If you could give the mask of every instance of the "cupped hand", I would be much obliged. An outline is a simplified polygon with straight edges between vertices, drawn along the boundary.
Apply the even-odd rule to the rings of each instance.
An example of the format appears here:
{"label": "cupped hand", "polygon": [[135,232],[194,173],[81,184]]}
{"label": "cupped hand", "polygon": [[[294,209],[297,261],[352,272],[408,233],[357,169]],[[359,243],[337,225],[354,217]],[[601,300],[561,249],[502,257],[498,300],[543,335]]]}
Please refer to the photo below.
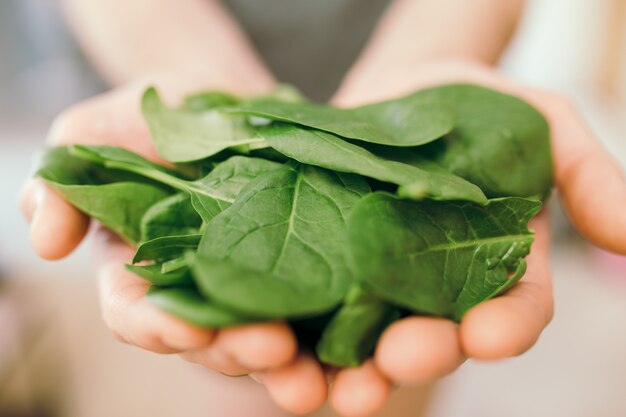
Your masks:
{"label": "cupped hand", "polygon": [[[310,357],[298,355],[295,336],[286,323],[272,322],[244,325],[222,330],[200,329],[164,313],[151,306],[144,296],[149,286],[147,282],[125,269],[124,265],[132,259],[134,250],[111,232],[95,224],[93,248],[98,272],[102,316],[107,326],[118,340],[158,353],[179,353],[183,358],[228,375],[242,375],[276,369],[289,363],[289,370],[269,376],[266,384],[277,398],[306,398],[288,406],[289,410],[304,412],[318,407],[326,398],[325,375]],[[75,143],[121,146],[139,153],[152,160],[162,162],[156,154],[140,112],[141,96],[146,87],[155,82],[151,80],[122,87],[73,106],[62,113],[54,122],[47,138],[48,145],[65,145]],[[86,236],[89,228],[89,219],[39,180],[28,180],[21,193],[20,204],[23,213],[31,225],[31,243],[40,257],[52,260],[63,258],[74,250]],[[194,91],[171,83],[157,83],[158,88],[168,101],[173,102]],[[310,386],[323,387],[311,395]]]}
{"label": "cupped hand", "polygon": [[[554,314],[549,261],[549,227],[546,209],[530,222],[537,236],[527,259],[528,269],[521,281],[505,294],[482,303],[469,310],[459,324],[442,319],[415,316],[395,322],[383,333],[372,359],[358,368],[340,370],[336,375],[329,394],[333,408],[343,416],[366,416],[384,406],[394,385],[423,384],[437,379],[453,371],[467,359],[494,360],[520,355],[533,346]],[[524,99],[542,112],[550,123],[556,185],[558,193],[572,223],[582,235],[595,244],[608,250],[626,255],[626,183],[619,165],[599,144],[571,102],[558,94],[527,87],[511,81],[485,65],[471,61],[452,61],[424,65],[414,68],[387,68],[383,71],[346,79],[333,100],[336,105],[348,107],[405,95],[417,89],[446,83],[465,82],[480,84]]]}

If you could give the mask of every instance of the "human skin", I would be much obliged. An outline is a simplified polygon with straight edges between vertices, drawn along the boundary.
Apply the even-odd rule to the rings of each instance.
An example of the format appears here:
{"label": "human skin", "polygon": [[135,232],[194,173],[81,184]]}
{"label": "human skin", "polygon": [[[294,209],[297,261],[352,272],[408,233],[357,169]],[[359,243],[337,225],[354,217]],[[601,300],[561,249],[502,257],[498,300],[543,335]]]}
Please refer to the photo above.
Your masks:
{"label": "human skin", "polygon": [[[313,358],[298,353],[295,338],[286,324],[278,322],[249,325],[217,331],[196,328],[152,308],[143,297],[149,284],[122,268],[134,251],[105,229],[97,229],[93,247],[97,253],[103,319],[118,339],[155,352],[180,353],[183,358],[229,375],[252,374],[263,383],[276,403],[290,412],[307,413],[317,408],[328,398],[336,412],[347,417],[373,414],[387,402],[394,385],[425,384],[453,371],[467,358],[493,360],[519,355],[532,346],[552,316],[553,306],[548,260],[549,238],[545,211],[531,222],[537,236],[528,260],[528,270],[521,282],[504,295],[472,308],[458,325],[443,319],[412,317],[396,322],[382,335],[373,358],[358,368],[338,370],[329,389],[323,369]],[[557,189],[573,223],[589,240],[609,250],[626,254],[626,211],[626,188],[621,171],[609,155],[600,147],[569,101],[555,94],[522,86],[507,80],[490,67],[505,46],[517,20],[522,1],[477,0],[471,4],[449,0],[399,0],[387,11],[366,50],[347,75],[332,102],[339,106],[352,106],[404,94],[417,88],[448,82],[468,81],[482,84],[524,98],[545,114],[551,127]],[[261,94],[272,87],[273,79],[234,24],[215,2],[191,0],[176,2],[176,9],[152,7],[149,14],[140,14],[141,2],[65,0],[79,34],[96,62],[104,62],[110,54],[113,58],[104,71],[112,81],[126,83],[118,88],[68,109],[53,123],[48,140],[50,144],[85,143],[124,146],[159,161],[139,112],[139,97],[149,83],[158,86],[168,101],[174,103],[190,91],[209,88],[227,89],[243,95]],[[88,219],[40,182],[30,181],[22,192],[21,207],[31,223],[31,239],[36,252],[46,259],[59,259],[72,251],[88,232]],[[164,18],[159,13],[184,20],[196,16],[183,26],[173,25],[154,37],[162,44],[158,54],[127,63],[135,44],[124,39],[150,40],[155,23]],[[113,8],[116,16],[123,7],[138,8],[128,16],[140,16],[138,21],[117,22],[118,42],[131,47],[113,48],[107,37],[96,33],[107,33],[106,8]],[[227,63],[216,59],[223,50],[192,46],[208,44],[217,39],[230,41]],[[203,33],[201,16],[211,20],[213,29]],[[189,42],[182,51],[175,47],[182,42]],[[233,65],[243,69],[229,72]],[[90,27],[104,25],[94,32]],[[185,63],[180,69],[174,63]]]}

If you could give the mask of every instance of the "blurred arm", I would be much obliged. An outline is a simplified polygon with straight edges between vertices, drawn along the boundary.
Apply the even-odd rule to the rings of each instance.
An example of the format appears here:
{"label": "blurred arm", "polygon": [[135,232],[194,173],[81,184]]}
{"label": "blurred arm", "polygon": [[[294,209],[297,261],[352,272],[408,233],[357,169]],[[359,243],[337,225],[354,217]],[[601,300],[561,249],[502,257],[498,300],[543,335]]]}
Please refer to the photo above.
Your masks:
{"label": "blurred arm", "polygon": [[271,87],[274,81],[270,73],[261,61],[236,23],[216,0],[88,0],[62,0],[70,24],[80,43],[105,79],[114,84],[121,84],[149,74],[171,74],[204,83],[219,80],[221,87],[253,93],[264,91]]}
{"label": "blurred arm", "polygon": [[495,63],[505,48],[516,28],[524,7],[524,0],[396,0],[389,8],[381,20],[364,51],[347,75],[342,88],[363,88],[377,79],[380,75],[393,73],[393,68],[417,68],[425,62],[453,58],[470,59],[489,64]]}

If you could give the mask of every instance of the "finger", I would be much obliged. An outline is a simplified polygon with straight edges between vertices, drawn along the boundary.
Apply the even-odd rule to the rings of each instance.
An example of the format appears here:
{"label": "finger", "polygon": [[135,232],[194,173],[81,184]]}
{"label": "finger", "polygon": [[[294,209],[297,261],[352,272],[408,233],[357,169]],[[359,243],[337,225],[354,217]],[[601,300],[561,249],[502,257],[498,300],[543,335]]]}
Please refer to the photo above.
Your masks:
{"label": "finger", "polygon": [[250,374],[251,370],[239,363],[230,353],[225,351],[220,347],[215,347],[211,346],[210,348],[204,348],[188,350],[179,355],[186,361],[194,363],[228,376],[242,376]]}
{"label": "finger", "polygon": [[536,237],[531,253],[527,258],[528,266],[526,274],[513,288],[503,295],[475,306],[466,313],[460,324],[460,335],[461,345],[466,355],[475,359],[492,360],[515,356],[523,353],[535,343],[553,315],[553,304],[549,265],[549,238],[546,211],[531,221],[531,226],[535,229]]}
{"label": "finger", "polygon": [[110,232],[103,229],[98,231],[95,241],[98,260],[100,261],[99,272],[100,299],[104,321],[115,335],[122,340],[148,350],[160,353],[172,353],[201,347],[211,343],[214,334],[211,330],[198,328],[162,312],[153,307],[144,296],[149,286],[147,282],[125,269],[124,265],[132,259],[133,250]]}
{"label": "finger", "polygon": [[382,335],[375,353],[375,363],[382,373],[396,383],[401,384],[414,384],[423,383],[443,376],[451,372],[461,365],[464,359],[459,340],[457,325],[451,321],[439,318],[425,317],[411,317],[394,322]]}
{"label": "finger", "polygon": [[340,415],[346,417],[353,417],[368,416],[379,410],[384,406],[392,392],[392,385],[388,379],[379,371],[372,360],[368,360],[359,367],[342,369],[336,376],[330,394],[330,402],[334,410]]}
{"label": "finger", "polygon": [[316,360],[309,356],[302,354],[289,364],[281,368],[262,372],[261,377],[271,397],[277,405],[289,412],[297,414],[307,414],[322,406],[326,399],[328,387],[322,367]]}
{"label": "finger", "polygon": [[292,361],[297,354],[297,341],[290,327],[286,323],[270,322],[238,326],[221,330],[214,344],[221,347],[232,355],[237,361],[251,370],[257,371],[282,366]]}
{"label": "finger", "polygon": [[601,146],[572,104],[561,98],[543,94],[530,94],[531,101],[548,117],[551,127],[556,183],[568,215],[575,227],[587,238],[596,244],[608,250],[626,255],[626,182],[621,168],[611,155]]}
{"label": "finger", "polygon": [[219,331],[213,342],[210,346],[197,349],[182,356],[186,359],[231,376],[248,374],[252,372],[275,368],[285,365],[293,360],[297,352],[297,343],[292,331],[285,323],[268,322],[237,326]]}
{"label": "finger", "polygon": [[37,204],[37,200],[41,200],[40,191],[40,187],[37,180],[33,179],[29,179],[23,185],[18,198],[18,204],[21,212],[24,218],[30,223]]}
{"label": "finger", "polygon": [[21,196],[21,204],[22,210],[26,217],[30,217],[31,227],[30,233],[31,243],[36,253],[42,258],[52,260],[61,258],[72,252],[80,243],[88,231],[89,221],[88,217],[83,214],[64,200],[53,190],[40,181],[35,181],[28,184]]}

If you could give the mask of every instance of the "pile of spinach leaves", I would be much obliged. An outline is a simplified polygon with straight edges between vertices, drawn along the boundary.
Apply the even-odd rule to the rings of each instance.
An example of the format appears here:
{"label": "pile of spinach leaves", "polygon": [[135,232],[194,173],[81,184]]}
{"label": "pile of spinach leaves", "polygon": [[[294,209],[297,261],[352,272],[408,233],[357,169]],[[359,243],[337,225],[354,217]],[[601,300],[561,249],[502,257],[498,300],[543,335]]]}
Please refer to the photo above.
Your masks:
{"label": "pile of spinach leaves", "polygon": [[405,97],[346,110],[309,102],[293,90],[281,90],[268,97],[244,99],[220,92],[207,92],[188,97],[179,109],[165,106],[153,88],[143,96],[142,110],[159,155],[172,164],[168,169],[122,148],[78,145],[48,149],[41,159],[37,173],[73,205],[114,231],[138,249],[128,269],[152,283],[147,297],[158,307],[197,326],[219,327],[276,319],[289,320],[303,343],[314,344],[320,361],[337,366],[356,366],[370,355],[381,332],[393,321],[409,314],[433,315],[459,321],[469,308],[510,288],[525,272],[525,260],[534,237],[526,224],[538,211],[553,182],[548,126],[541,114],[520,99],[475,85],[457,84],[424,89]]}

